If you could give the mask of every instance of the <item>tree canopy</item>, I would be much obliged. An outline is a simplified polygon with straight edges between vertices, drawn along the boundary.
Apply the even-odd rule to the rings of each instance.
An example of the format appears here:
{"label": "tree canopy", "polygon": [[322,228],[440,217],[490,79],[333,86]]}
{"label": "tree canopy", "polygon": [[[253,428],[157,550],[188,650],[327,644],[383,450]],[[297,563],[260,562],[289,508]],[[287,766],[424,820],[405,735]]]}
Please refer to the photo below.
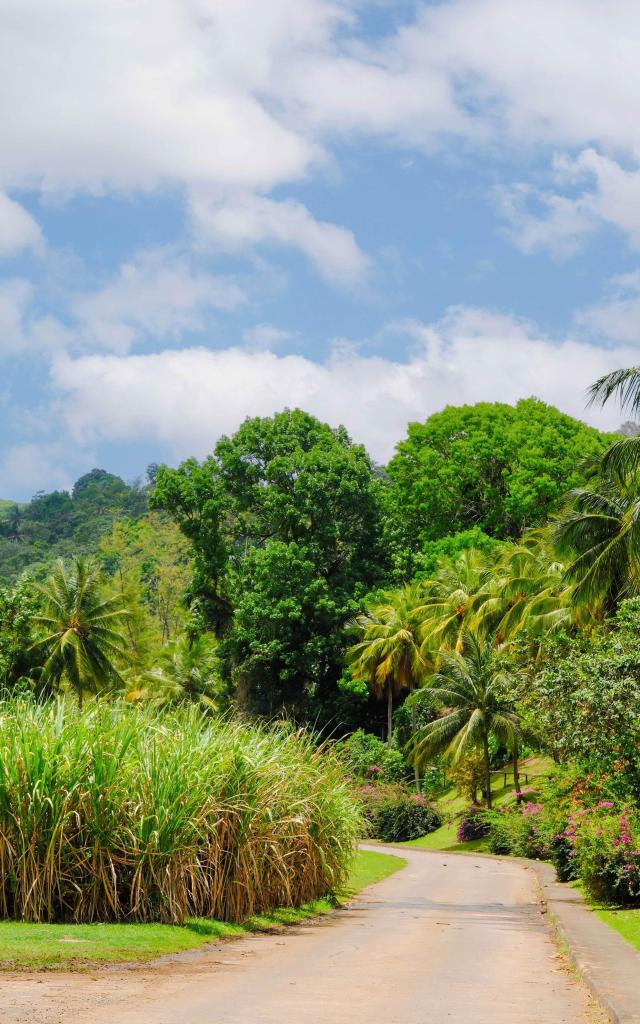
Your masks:
{"label": "tree canopy", "polygon": [[286,411],[272,417],[248,419],[232,437],[223,437],[205,462],[189,460],[176,469],[159,467],[151,504],[170,513],[191,543],[196,567],[192,592],[222,640],[221,652],[242,696],[258,709],[273,712],[284,704],[294,708],[313,707],[319,699],[325,712],[340,675],[343,651],[342,624],[357,611],[357,600],[380,578],[384,567],[380,546],[381,483],[364,448],[353,443],[344,428],[333,429],[300,410]]}
{"label": "tree canopy", "polygon": [[535,399],[526,399],[514,406],[498,403],[481,403],[471,406],[450,407],[429,417],[425,423],[410,423],[407,438],[400,443],[387,468],[391,485],[387,491],[387,533],[399,574],[410,576],[420,564],[419,554],[431,542],[456,532],[477,529],[495,539],[517,538],[526,530],[542,524],[558,505],[568,489],[585,483],[583,461],[600,456],[612,439]]}
{"label": "tree canopy", "polygon": [[94,553],[101,537],[110,530],[114,522],[124,517],[139,517],[147,511],[147,489],[138,483],[128,485],[121,478],[102,469],[95,469],[80,478],[70,491],[38,492],[29,503],[19,504],[4,501],[0,505],[0,580],[13,581],[26,569],[47,570],[57,558]]}

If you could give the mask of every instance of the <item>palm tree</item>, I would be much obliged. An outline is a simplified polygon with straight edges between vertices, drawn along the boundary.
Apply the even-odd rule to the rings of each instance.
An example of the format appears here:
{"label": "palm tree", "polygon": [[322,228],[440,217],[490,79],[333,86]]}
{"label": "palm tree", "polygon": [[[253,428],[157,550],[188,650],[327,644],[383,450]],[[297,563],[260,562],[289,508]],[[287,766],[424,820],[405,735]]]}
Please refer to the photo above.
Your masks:
{"label": "palm tree", "polygon": [[567,626],[572,620],[572,588],[565,578],[565,565],[559,561],[549,542],[547,531],[539,530],[526,535],[519,544],[506,546],[493,567],[487,586],[488,595],[470,621],[475,631],[485,636],[492,632],[496,646],[508,643],[525,630],[529,636],[537,636]]}
{"label": "palm tree", "polygon": [[[600,378],[589,389],[589,405],[597,404],[604,405],[613,397],[618,399],[622,410],[626,410],[635,415],[640,411],[640,366],[615,371]],[[623,477],[635,476],[640,468],[640,435],[623,438],[613,444],[605,453],[602,460],[603,470],[609,474],[616,473]]]}
{"label": "palm tree", "polygon": [[637,476],[623,477],[612,470],[605,470],[587,487],[576,489],[570,493],[567,511],[559,516],[553,527],[553,538],[559,551],[574,556],[566,572],[565,577],[573,586],[573,602],[607,614],[614,611],[619,600],[640,593],[640,497]]}
{"label": "palm tree", "polygon": [[422,652],[424,656],[441,648],[460,650],[465,632],[490,596],[488,588],[493,568],[488,557],[483,553],[474,549],[465,549],[452,564],[445,566],[432,581],[424,584],[422,605],[417,611],[421,621]]}
{"label": "palm tree", "polygon": [[357,616],[351,626],[360,633],[362,639],[350,648],[347,654],[347,660],[354,678],[366,682],[377,697],[387,699],[387,743],[391,745],[393,726],[393,699],[404,690],[411,691],[420,684],[429,667],[428,658],[421,652],[420,614],[424,602],[420,585],[408,585],[399,590],[384,593],[368,610]]}
{"label": "palm tree", "polygon": [[473,749],[481,749],[483,757],[487,806],[492,806],[489,742],[492,736],[513,752],[517,752],[521,735],[519,720],[508,696],[509,680],[496,661],[492,637],[482,638],[467,629],[461,637],[462,651],[441,651],[439,658],[439,668],[428,684],[433,697],[444,709],[441,716],[424,727],[413,740],[411,750],[414,761],[421,764],[434,754],[443,753],[455,762]]}
{"label": "palm tree", "polygon": [[187,635],[182,635],[164,649],[157,666],[142,675],[126,693],[127,701],[147,700],[157,705],[166,705],[189,700],[197,702],[208,708],[216,708],[219,685],[214,643],[208,638],[200,635],[192,642]]}
{"label": "palm tree", "polygon": [[97,564],[83,558],[77,558],[68,566],[60,559],[45,584],[37,588],[42,597],[43,612],[34,617],[35,624],[45,630],[45,635],[33,645],[33,649],[42,651],[45,658],[42,668],[42,682],[57,688],[66,684],[74,690],[82,707],[84,692],[96,692],[122,680],[114,663],[119,659],[125,660],[127,655],[126,644],[120,627],[127,613],[119,596],[104,597],[101,589],[102,577]]}

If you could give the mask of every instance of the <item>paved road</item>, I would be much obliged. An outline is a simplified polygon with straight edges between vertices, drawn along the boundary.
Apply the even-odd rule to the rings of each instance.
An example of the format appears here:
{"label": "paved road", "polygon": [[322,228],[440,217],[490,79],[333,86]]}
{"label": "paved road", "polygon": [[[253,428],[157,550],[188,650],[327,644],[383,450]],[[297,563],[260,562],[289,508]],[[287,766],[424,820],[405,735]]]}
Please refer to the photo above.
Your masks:
{"label": "paved road", "polygon": [[5,1024],[273,1024],[583,1024],[595,1020],[584,988],[567,969],[539,909],[535,877],[525,866],[505,860],[405,850],[408,868],[364,892],[349,908],[317,924],[269,936],[254,936],[234,942],[216,944],[192,956],[166,961],[160,966],[77,975],[6,975],[0,978],[0,1020]]}

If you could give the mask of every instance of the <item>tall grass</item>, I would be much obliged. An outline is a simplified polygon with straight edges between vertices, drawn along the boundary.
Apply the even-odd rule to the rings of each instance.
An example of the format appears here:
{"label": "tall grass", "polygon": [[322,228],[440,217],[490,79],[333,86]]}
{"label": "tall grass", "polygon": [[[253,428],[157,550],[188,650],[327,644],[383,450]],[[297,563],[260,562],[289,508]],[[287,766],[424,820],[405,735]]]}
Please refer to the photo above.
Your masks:
{"label": "tall grass", "polygon": [[285,726],[260,727],[221,719],[203,718],[196,708],[160,714],[116,703],[99,703],[82,713],[65,703],[36,704],[27,700],[0,701],[0,917],[38,921],[157,921],[178,923],[192,915],[236,922],[279,906],[296,906],[325,894],[343,884],[359,830],[358,815],[343,778],[340,764],[330,750],[317,750],[312,738]]}

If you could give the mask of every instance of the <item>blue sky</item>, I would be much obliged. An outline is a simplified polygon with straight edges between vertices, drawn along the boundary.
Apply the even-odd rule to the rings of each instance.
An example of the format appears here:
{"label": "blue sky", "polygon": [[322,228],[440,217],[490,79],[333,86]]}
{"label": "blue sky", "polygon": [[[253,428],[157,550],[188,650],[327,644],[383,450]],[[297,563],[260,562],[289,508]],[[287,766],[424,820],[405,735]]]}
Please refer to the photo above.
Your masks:
{"label": "blue sky", "polygon": [[388,458],[410,420],[422,419],[448,404],[538,396],[604,428],[620,423],[620,410],[585,411],[584,388],[604,371],[635,362],[640,333],[640,69],[640,7],[627,0],[450,0],[421,2],[354,0],[6,0],[0,13],[2,158],[0,168],[0,496],[24,499],[39,490],[65,486],[97,464],[132,479],[150,462],[204,455],[245,417],[298,404],[335,425],[341,422],[381,460]]}

